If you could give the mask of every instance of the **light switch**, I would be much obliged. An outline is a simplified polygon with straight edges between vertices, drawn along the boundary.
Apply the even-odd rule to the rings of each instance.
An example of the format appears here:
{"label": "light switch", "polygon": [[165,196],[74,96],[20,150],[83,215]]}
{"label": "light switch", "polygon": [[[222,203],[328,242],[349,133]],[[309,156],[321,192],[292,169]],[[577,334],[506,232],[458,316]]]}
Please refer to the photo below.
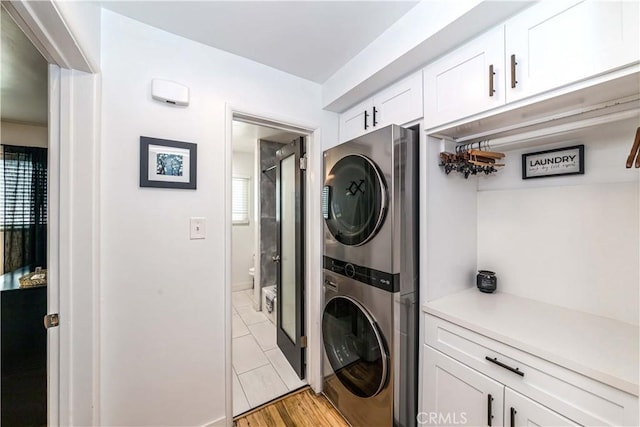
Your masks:
{"label": "light switch", "polygon": [[206,235],[205,230],[205,217],[190,217],[190,240],[199,239],[204,239]]}

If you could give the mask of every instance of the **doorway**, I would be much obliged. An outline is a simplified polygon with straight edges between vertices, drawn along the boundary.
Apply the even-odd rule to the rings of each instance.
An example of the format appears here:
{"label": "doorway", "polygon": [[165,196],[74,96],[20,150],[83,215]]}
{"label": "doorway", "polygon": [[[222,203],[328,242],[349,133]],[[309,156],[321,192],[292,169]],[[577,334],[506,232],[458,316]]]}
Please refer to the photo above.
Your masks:
{"label": "doorway", "polygon": [[0,389],[0,425],[47,425],[47,334],[42,321],[47,311],[47,263],[48,259],[47,224],[48,215],[47,190],[49,178],[48,163],[48,63],[4,9],[0,7],[2,55],[1,71],[0,146],[0,363],[1,370]]}
{"label": "doorway", "polygon": [[305,286],[304,267],[304,171],[300,164],[305,152],[305,143],[308,133],[276,123],[235,116],[232,122],[232,146],[231,177],[232,185],[231,266],[232,362],[233,416],[236,416],[306,385],[304,309]]}

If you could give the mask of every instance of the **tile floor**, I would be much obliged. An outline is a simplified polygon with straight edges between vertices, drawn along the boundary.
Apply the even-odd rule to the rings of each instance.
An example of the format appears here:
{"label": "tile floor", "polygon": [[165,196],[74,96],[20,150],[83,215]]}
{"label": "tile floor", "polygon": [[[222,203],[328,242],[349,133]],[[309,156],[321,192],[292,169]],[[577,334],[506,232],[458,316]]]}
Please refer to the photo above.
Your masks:
{"label": "tile floor", "polygon": [[300,380],[276,344],[276,329],[273,323],[261,312],[256,312],[253,308],[252,296],[254,291],[250,290],[232,292],[233,317],[232,324],[233,380],[233,414],[236,416],[273,399],[288,393],[303,386],[307,383]]}

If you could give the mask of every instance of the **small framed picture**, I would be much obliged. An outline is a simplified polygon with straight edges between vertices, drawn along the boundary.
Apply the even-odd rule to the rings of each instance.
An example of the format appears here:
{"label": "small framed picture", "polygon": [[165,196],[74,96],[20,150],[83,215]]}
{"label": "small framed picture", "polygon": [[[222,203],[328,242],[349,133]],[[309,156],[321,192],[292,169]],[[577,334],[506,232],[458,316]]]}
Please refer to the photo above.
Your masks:
{"label": "small framed picture", "polygon": [[522,154],[522,179],[528,179],[567,175],[584,174],[584,145],[578,145],[569,147]]}
{"label": "small framed picture", "polygon": [[140,136],[140,187],[172,188],[183,189],[196,189],[197,167],[197,144]]}

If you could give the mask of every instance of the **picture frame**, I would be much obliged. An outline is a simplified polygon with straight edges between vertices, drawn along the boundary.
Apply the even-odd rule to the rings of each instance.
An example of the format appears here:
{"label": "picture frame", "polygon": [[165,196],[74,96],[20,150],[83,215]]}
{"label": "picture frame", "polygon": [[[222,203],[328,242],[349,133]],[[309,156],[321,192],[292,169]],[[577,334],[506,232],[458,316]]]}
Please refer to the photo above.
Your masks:
{"label": "picture frame", "polygon": [[584,145],[578,145],[548,150],[522,154],[522,180],[531,179],[571,175],[584,174]]}
{"label": "picture frame", "polygon": [[140,187],[184,189],[197,189],[197,144],[171,140],[140,136]]}

